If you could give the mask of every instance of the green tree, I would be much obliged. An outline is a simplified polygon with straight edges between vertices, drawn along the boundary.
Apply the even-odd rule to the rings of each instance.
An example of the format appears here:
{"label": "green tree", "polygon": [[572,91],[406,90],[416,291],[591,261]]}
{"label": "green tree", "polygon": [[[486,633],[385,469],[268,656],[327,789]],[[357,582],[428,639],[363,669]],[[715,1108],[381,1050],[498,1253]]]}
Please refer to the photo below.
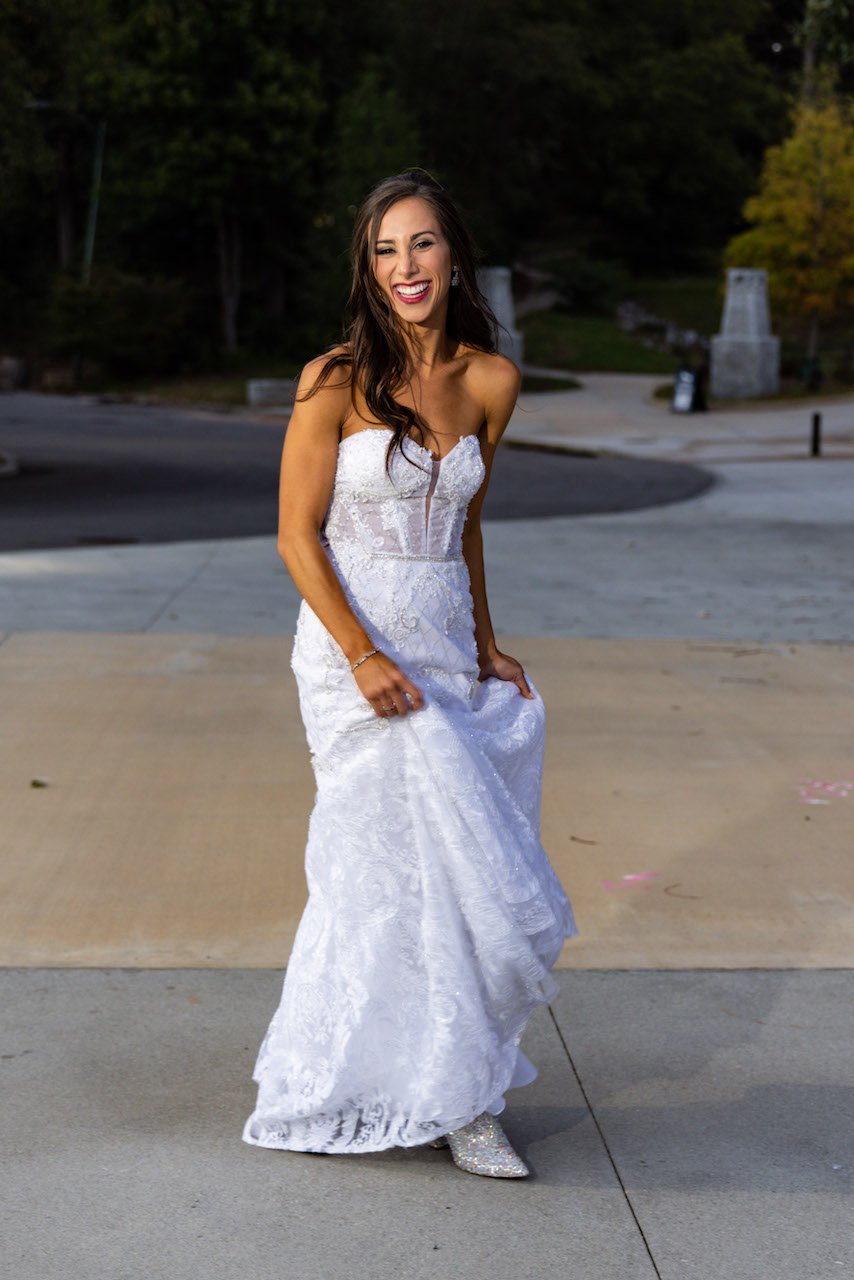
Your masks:
{"label": "green tree", "polygon": [[854,303],[854,118],[850,105],[838,98],[827,97],[820,103],[801,101],[795,109],[793,133],[780,145],[770,148],[766,154],[758,193],[747,201],[743,214],[751,227],[731,241],[725,254],[728,265],[767,268],[772,299],[783,313],[808,317],[808,358],[818,354],[819,321]]}
{"label": "green tree", "polygon": [[387,72],[378,58],[369,55],[354,81],[341,96],[335,109],[328,160],[329,174],[327,192],[333,216],[347,218],[372,186],[380,179],[418,164],[421,151],[419,132],[413,117],[393,84],[389,83]]}
{"label": "green tree", "polygon": [[162,235],[170,222],[181,239],[203,237],[218,291],[222,342],[228,354],[237,351],[246,259],[254,252],[255,268],[273,282],[270,293],[282,292],[283,262],[277,246],[304,235],[312,204],[312,143],[321,106],[318,90],[323,5],[309,0],[220,0],[215,6],[204,0],[125,0],[119,43],[128,68],[116,109],[123,131],[117,194],[125,223],[147,223]]}
{"label": "green tree", "polygon": [[806,7],[799,34],[803,52],[802,77],[802,94],[806,101],[812,101],[815,95],[817,74],[820,66],[840,72],[854,61],[854,3],[850,0],[806,0]]}
{"label": "green tree", "polygon": [[[764,147],[783,136],[786,118],[786,100],[770,74],[751,54],[747,41],[765,10],[765,0],[650,0],[486,0],[433,0],[430,22],[414,41],[412,6],[405,0],[384,0],[382,42],[389,76],[414,114],[425,145],[424,164],[439,171],[474,215],[478,236],[490,254],[511,257],[522,245],[544,240],[592,249],[599,256],[624,257],[634,265],[667,265],[703,250],[719,251],[754,185]],[[425,91],[412,92],[412,66],[427,67],[433,81]]]}
{"label": "green tree", "polygon": [[95,124],[102,117],[112,65],[108,45],[108,0],[0,0],[0,249],[0,325],[5,336],[12,333],[25,341],[39,328],[41,307],[53,272],[79,269],[84,213],[91,183]]}
{"label": "green tree", "polygon": [[310,260],[326,264],[322,278],[312,271],[299,295],[303,331],[313,347],[325,345],[338,338],[349,285],[348,251],[355,211],[368,191],[383,178],[422,163],[423,149],[415,121],[389,78],[382,60],[373,52],[366,57],[360,69],[354,65],[350,53],[349,86],[337,99],[329,93],[327,119],[318,132],[328,140],[320,152],[318,194],[308,246]]}
{"label": "green tree", "polygon": [[[351,206],[386,173],[417,162],[432,170],[462,204],[490,258],[507,262],[529,250],[567,251],[654,268],[681,266],[720,250],[755,183],[765,148],[784,136],[787,80],[755,45],[770,9],[763,0],[545,0],[432,0],[428,20],[406,0],[334,6],[318,0],[0,0],[0,154],[0,309],[8,333],[23,307],[8,305],[10,281],[17,302],[53,297],[55,264],[77,271],[92,162],[93,124],[109,122],[95,266],[134,281],[185,282],[188,342],[179,359],[208,361],[216,351],[326,341],[337,329]],[[784,27],[801,22],[804,1],[785,0]]]}
{"label": "green tree", "polygon": [[3,124],[0,134],[0,216],[6,214],[20,196],[22,178],[33,165],[34,151],[38,152],[37,163],[42,167],[48,161],[43,149],[43,142],[35,114],[31,70],[16,37],[16,30],[19,5],[13,0],[0,0],[0,118]]}
{"label": "green tree", "polygon": [[708,251],[716,252],[731,230],[744,199],[751,193],[764,148],[781,137],[785,127],[785,99],[765,68],[758,67],[748,48],[748,39],[764,8],[760,0],[744,0],[736,6],[725,0],[641,0],[628,7],[619,0],[600,0],[584,22],[580,45],[589,83],[572,99],[565,151],[577,181],[567,200],[599,223],[597,248],[604,253],[615,243],[634,267],[664,269]]}
{"label": "green tree", "polygon": [[548,225],[553,207],[561,202],[566,182],[557,178],[573,171],[576,158],[566,150],[566,122],[573,105],[584,97],[589,78],[581,53],[581,27],[594,16],[588,0],[432,0],[429,23],[419,22],[409,0],[380,0],[380,31],[388,79],[414,117],[423,142],[422,163],[448,185],[469,214],[478,241],[493,258],[508,260],[523,241],[536,239]]}
{"label": "green tree", "polygon": [[94,128],[105,109],[112,69],[108,37],[109,26],[107,0],[4,0],[2,28],[12,55],[11,67],[18,63],[18,126],[22,107],[30,119],[14,141],[19,166],[40,187],[51,192],[56,215],[57,255],[61,270],[72,270],[80,243],[81,211],[85,204],[91,172]]}

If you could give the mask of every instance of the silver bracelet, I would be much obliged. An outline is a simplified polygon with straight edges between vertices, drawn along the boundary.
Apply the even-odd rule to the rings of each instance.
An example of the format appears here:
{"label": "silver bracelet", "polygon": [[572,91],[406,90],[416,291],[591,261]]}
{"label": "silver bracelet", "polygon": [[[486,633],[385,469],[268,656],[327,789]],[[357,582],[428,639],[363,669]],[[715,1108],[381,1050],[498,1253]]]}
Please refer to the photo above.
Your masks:
{"label": "silver bracelet", "polygon": [[353,671],[371,657],[381,652],[378,648],[374,648],[357,660],[350,664],[350,670]]}

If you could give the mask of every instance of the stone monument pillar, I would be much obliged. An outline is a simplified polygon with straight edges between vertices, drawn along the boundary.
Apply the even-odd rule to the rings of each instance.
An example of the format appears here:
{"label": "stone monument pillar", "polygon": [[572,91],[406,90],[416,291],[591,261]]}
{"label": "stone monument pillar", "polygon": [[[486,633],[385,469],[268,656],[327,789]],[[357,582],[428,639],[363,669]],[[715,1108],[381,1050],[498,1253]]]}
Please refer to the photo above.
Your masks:
{"label": "stone monument pillar", "polygon": [[515,313],[511,285],[511,270],[506,267],[478,268],[477,275],[478,285],[488,302],[500,326],[496,337],[496,341],[499,351],[510,358],[521,369],[524,356],[524,341],[522,333],[515,328]]}
{"label": "stone monument pillar", "polygon": [[767,274],[766,270],[734,268],[727,271],[726,293],[720,333],[711,337],[710,393],[713,398],[732,399],[768,396],[779,390],[780,341],[770,333]]}

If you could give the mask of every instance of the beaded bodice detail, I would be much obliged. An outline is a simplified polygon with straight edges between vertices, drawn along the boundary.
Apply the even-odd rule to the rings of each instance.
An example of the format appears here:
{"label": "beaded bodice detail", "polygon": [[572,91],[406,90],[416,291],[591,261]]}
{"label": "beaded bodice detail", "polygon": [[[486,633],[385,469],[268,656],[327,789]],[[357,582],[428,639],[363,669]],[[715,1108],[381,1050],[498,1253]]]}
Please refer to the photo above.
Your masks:
{"label": "beaded bodice detail", "polygon": [[377,428],[361,431],[341,441],[333,493],[322,533],[337,559],[355,549],[372,557],[388,557],[419,560],[453,560],[461,557],[461,537],[468,505],[481,484],[485,473],[477,435],[464,436],[443,459],[437,460],[413,439],[407,438],[393,456],[389,469],[385,467],[390,432]]}

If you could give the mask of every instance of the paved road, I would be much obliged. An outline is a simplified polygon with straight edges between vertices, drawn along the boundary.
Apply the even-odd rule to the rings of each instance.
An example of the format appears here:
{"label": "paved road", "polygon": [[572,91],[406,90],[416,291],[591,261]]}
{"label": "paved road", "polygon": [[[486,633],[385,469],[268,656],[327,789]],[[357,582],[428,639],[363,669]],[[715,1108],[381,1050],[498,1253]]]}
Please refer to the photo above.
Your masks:
{"label": "paved road", "polygon": [[[284,425],[250,416],[100,403],[92,400],[22,394],[0,400],[0,443],[20,461],[20,475],[3,481],[0,526],[0,551],[214,539],[268,534],[275,529],[277,477]],[[506,520],[633,510],[692,498],[712,484],[711,474],[689,465],[658,460],[583,456],[515,449],[496,468],[484,518]]]}
{"label": "paved road", "polygon": [[[770,453],[768,460],[726,462],[699,450],[718,481],[692,500],[617,512],[589,508],[615,492],[614,479],[638,477],[671,476],[661,456],[641,459],[652,468],[636,471],[639,459],[612,456],[633,446],[635,419],[646,421],[652,411],[631,377],[618,382],[616,399],[590,403],[583,414],[569,395],[563,397],[562,427],[570,445],[578,444],[575,427],[599,423],[598,442],[610,461],[516,451],[498,465],[485,541],[490,603],[496,627],[503,635],[663,637],[772,643],[854,640],[854,577],[850,550],[854,536],[854,457],[830,456],[818,462],[791,460],[770,438],[786,438],[788,413],[744,414],[744,453]],[[299,598],[275,551],[275,481],[282,426],[246,417],[88,404],[79,400],[18,394],[0,397],[0,440],[21,440],[24,460],[51,446],[57,459],[77,455],[77,464],[52,479],[56,517],[32,487],[24,503],[26,477],[0,483],[0,624],[5,631],[159,631],[231,634],[287,634],[293,630]],[[149,468],[149,497],[103,500],[96,485],[87,493],[78,474],[103,463],[104,455],[122,458],[125,478]],[[731,414],[712,414],[687,425],[661,410],[645,430],[649,451],[676,430],[700,432],[727,456]],[[556,515],[548,504],[557,496],[577,513]],[[234,537],[237,510],[251,532],[250,536]],[[691,436],[684,436],[681,461],[690,463]],[[534,468],[534,479],[516,483],[524,467]],[[115,545],[122,532],[141,545]],[[593,477],[604,475],[613,483],[596,488]]]}

